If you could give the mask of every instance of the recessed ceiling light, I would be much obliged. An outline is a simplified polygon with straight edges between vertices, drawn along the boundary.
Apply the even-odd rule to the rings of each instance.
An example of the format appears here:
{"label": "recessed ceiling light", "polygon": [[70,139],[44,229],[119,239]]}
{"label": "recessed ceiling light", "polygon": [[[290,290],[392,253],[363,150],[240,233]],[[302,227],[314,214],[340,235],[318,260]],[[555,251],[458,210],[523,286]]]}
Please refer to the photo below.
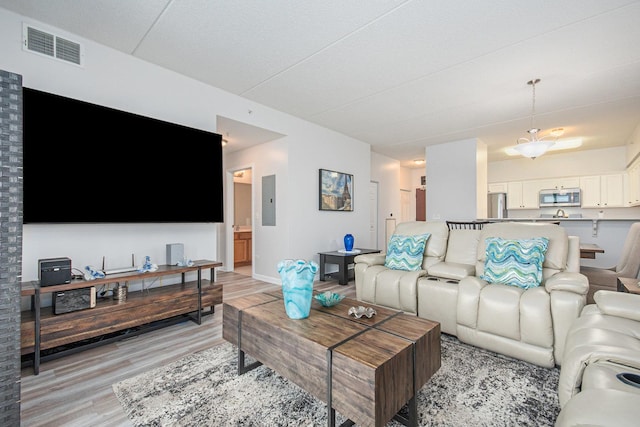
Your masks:
{"label": "recessed ceiling light", "polygon": [[424,164],[424,159],[417,159],[413,160],[414,164],[419,165]]}

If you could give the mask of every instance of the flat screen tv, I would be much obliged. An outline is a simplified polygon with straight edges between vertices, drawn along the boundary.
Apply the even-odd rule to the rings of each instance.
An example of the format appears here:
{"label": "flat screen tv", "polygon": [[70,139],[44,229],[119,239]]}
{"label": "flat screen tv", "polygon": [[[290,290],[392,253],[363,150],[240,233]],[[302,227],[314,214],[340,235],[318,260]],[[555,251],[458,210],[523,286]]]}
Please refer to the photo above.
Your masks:
{"label": "flat screen tv", "polygon": [[48,223],[198,223],[223,222],[223,194],[222,139],[221,135],[24,87],[23,92],[23,220],[25,224]]}

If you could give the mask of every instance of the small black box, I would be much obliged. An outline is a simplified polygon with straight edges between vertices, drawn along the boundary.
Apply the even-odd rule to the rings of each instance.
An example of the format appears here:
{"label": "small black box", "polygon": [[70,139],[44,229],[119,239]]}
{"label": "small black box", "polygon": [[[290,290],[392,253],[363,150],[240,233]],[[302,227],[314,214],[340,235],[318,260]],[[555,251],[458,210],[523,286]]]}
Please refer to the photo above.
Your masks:
{"label": "small black box", "polygon": [[51,258],[38,260],[40,287],[62,284],[70,283],[72,275],[71,272],[71,260],[68,258]]}
{"label": "small black box", "polygon": [[96,298],[95,287],[88,287],[86,288],[82,288],[63,291],[54,292],[52,304],[54,314],[59,314],[96,307]]}

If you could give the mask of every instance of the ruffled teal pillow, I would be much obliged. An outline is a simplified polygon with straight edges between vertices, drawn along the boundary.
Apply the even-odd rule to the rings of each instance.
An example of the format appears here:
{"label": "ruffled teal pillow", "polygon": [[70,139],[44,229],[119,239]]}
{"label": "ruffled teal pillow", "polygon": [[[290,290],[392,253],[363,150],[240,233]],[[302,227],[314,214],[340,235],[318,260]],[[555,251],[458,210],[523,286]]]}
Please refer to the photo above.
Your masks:
{"label": "ruffled teal pillow", "polygon": [[423,256],[427,241],[431,234],[426,233],[419,235],[399,235],[393,234],[390,239],[388,245],[385,260],[385,267],[396,270],[416,271],[422,269]]}
{"label": "ruffled teal pillow", "polygon": [[540,286],[542,279],[542,271],[544,258],[548,247],[548,238],[540,237],[525,239],[505,239],[497,237],[485,238],[486,256],[484,268],[484,273],[481,278],[491,283],[498,283],[515,286],[525,289]]}

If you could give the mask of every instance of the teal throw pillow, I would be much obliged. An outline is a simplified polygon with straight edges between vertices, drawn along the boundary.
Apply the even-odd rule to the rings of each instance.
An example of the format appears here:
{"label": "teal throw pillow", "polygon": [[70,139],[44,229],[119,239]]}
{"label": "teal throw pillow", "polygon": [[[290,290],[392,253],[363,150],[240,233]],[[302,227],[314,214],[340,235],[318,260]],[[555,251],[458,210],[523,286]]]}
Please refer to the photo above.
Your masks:
{"label": "teal throw pillow", "polygon": [[385,267],[396,270],[416,271],[422,269],[423,256],[427,241],[431,234],[427,233],[419,235],[399,235],[393,234],[389,241],[385,261]]}
{"label": "teal throw pillow", "polygon": [[491,283],[498,283],[515,286],[525,289],[540,286],[542,279],[542,273],[543,263],[549,242],[548,238],[540,237],[525,239],[505,239],[497,237],[490,237],[485,240],[486,250],[486,256],[484,268],[484,273],[481,278]]}

